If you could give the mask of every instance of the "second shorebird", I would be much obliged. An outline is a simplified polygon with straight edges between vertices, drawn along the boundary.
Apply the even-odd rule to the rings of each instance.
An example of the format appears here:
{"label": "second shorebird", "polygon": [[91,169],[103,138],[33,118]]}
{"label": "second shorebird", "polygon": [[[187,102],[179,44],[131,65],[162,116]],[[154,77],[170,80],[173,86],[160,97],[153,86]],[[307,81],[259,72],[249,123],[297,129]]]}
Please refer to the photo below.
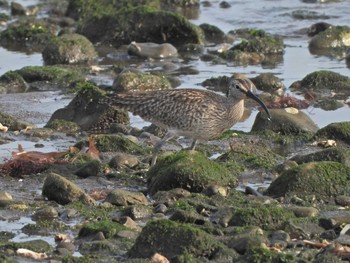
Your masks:
{"label": "second shorebird", "polygon": [[261,105],[270,119],[270,115],[266,106],[257,96],[253,94],[254,84],[247,78],[241,76],[231,80],[226,96],[222,96],[216,93],[210,91],[194,89],[181,89],[125,93],[114,94],[106,99],[107,104],[114,105],[126,109],[131,112],[156,125],[167,130],[166,134],[161,141],[156,144],[151,163],[152,166],[156,163],[157,153],[165,142],[176,136],[185,136],[194,139],[190,149],[193,151],[198,140],[205,141],[213,139],[232,127],[236,123],[241,119],[244,111],[244,99],[248,97],[253,99]]}

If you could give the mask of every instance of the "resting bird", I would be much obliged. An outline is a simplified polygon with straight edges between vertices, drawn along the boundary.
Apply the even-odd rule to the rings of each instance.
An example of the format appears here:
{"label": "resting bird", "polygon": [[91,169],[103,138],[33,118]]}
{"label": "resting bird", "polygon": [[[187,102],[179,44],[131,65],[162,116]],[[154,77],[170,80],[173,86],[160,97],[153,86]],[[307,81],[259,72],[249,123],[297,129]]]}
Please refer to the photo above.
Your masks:
{"label": "resting bird", "polygon": [[157,153],[165,142],[176,136],[184,136],[193,139],[190,149],[194,151],[197,141],[205,141],[213,139],[217,137],[225,131],[229,129],[241,119],[244,111],[244,101],[247,97],[252,99],[261,105],[270,119],[270,115],[266,106],[257,96],[253,94],[254,84],[247,78],[240,74],[239,76],[231,80],[229,86],[226,97],[210,91],[195,89],[181,89],[149,91],[141,91],[126,93],[120,93],[114,94],[107,98],[103,103],[116,106],[127,110],[158,126],[167,130],[166,134],[161,141],[156,144],[151,163],[151,167],[156,163]]}

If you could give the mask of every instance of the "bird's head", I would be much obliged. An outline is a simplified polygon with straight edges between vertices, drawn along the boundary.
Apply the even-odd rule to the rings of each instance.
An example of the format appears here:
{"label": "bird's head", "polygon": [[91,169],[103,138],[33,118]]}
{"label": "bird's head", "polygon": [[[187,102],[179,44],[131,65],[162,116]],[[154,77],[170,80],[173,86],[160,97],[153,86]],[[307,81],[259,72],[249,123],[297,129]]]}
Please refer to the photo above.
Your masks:
{"label": "bird's head", "polygon": [[256,91],[256,88],[252,81],[247,78],[243,77],[240,77],[242,76],[231,79],[229,88],[228,93],[228,97],[232,97],[236,99],[244,99],[248,97],[254,100],[261,105],[261,106],[265,111],[268,116],[269,119],[271,119],[271,116],[266,106],[258,96],[252,93]]}

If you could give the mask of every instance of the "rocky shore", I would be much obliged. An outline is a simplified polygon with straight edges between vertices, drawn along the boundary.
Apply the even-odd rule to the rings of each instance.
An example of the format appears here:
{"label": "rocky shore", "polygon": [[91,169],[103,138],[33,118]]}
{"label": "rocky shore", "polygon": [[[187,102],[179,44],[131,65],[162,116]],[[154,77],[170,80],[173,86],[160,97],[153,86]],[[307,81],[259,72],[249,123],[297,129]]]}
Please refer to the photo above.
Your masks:
{"label": "rocky shore", "polygon": [[[43,128],[35,126],[29,117],[18,113],[18,107],[0,108],[0,145],[27,140],[35,144],[36,151],[28,150],[18,143],[18,150],[0,164],[0,262],[151,262],[155,263],[178,262],[348,262],[350,258],[350,122],[334,122],[320,129],[313,120],[302,111],[311,107],[332,110],[349,106],[350,78],[331,70],[316,70],[286,87],[274,73],[262,73],[251,79],[260,91],[262,98],[270,110],[273,120],[268,120],[263,112],[258,113],[250,132],[229,130],[213,141],[200,143],[195,152],[187,150],[189,143],[186,139],[171,140],[162,151],[156,166],[150,167],[153,146],[166,132],[153,125],[141,129],[131,126],[128,111],[102,104],[105,94],[138,90],[158,90],[176,88],[180,81],[178,76],[188,69],[180,63],[184,60],[209,61],[214,64],[257,65],[272,67],[283,60],[285,44],[283,38],[260,29],[242,28],[225,33],[214,25],[204,24],[197,26],[175,10],[198,10],[201,5],[210,5],[210,1],[91,1],[66,0],[26,8],[14,2],[6,7],[12,14],[0,16],[6,28],[0,32],[0,45],[4,47],[15,46],[42,53],[44,64],[8,71],[0,77],[0,93],[7,95],[36,92],[61,92],[71,102],[50,114]],[[317,23],[304,30],[310,37],[309,52],[324,56],[342,56],[346,60],[350,31],[348,26]],[[209,77],[201,83],[202,88],[218,92],[225,96],[230,76]],[[111,67],[97,67],[101,49],[113,46],[117,51],[118,62]],[[150,72],[132,66],[141,61],[152,63],[157,70]],[[46,151],[43,142],[63,144],[63,151]],[[111,86],[96,80],[102,74],[114,79]],[[297,19],[318,15],[298,12],[291,14]],[[256,105],[247,103],[245,116],[249,116]],[[10,225],[15,221],[25,222],[19,230]],[[23,242],[20,237],[23,233],[32,239]],[[220,8],[230,8],[229,3],[221,2]],[[44,18],[37,13],[51,14]],[[287,90],[299,96],[290,95]]]}

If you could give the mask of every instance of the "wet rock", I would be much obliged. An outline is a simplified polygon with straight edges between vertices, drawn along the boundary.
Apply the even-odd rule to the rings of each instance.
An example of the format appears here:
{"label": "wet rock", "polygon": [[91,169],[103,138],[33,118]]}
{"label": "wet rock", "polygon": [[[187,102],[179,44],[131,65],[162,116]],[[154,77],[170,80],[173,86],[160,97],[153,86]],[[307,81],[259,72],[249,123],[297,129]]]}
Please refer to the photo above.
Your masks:
{"label": "wet rock", "polygon": [[261,73],[261,74],[253,78],[251,78],[251,80],[259,90],[265,91],[270,93],[273,94],[282,95],[286,89],[284,85],[280,79],[271,73]]}
{"label": "wet rock", "polygon": [[240,233],[233,234],[229,241],[228,242],[227,247],[235,249],[238,253],[242,254],[246,253],[250,246],[260,246],[269,244],[268,240],[264,234],[264,232],[261,228],[257,227],[248,227],[248,228],[244,230]]}
{"label": "wet rock", "polygon": [[317,54],[320,52],[324,51],[324,49],[330,49],[343,47],[350,46],[350,27],[346,26],[330,26],[325,30],[314,36],[312,38],[309,43],[309,49],[312,54]]}
{"label": "wet rock", "polygon": [[343,206],[350,206],[350,196],[344,195],[339,195],[335,197],[335,200],[336,204]]}
{"label": "wet rock", "polygon": [[129,216],[125,216],[121,218],[120,219],[118,222],[123,225],[127,228],[138,231],[141,231],[141,227],[131,218]]}
{"label": "wet rock", "polygon": [[[150,206],[142,204],[136,204],[138,205],[133,205],[129,206],[124,210],[124,214],[128,216],[132,219],[134,220],[138,220],[148,218],[153,214],[152,208]],[[148,202],[144,201],[148,204]]]}
{"label": "wet rock", "polygon": [[317,237],[321,236],[320,235],[324,230],[323,228],[318,225],[318,223],[300,221],[295,223],[289,222],[285,225],[285,231],[289,234],[292,239],[298,239],[296,240],[305,239],[309,239]]}
{"label": "wet rock", "polygon": [[331,17],[326,15],[315,11],[301,10],[297,10],[293,11],[292,14],[291,14],[293,18],[302,20],[309,19],[328,19]]}
{"label": "wet rock", "polygon": [[45,127],[60,132],[66,132],[64,133],[74,134],[80,131],[80,126],[76,123],[74,122],[61,119],[55,119],[46,125]]}
{"label": "wet rock", "polygon": [[129,123],[129,119],[127,111],[119,109],[119,108],[100,103],[99,102],[104,96],[102,91],[93,84],[87,82],[82,84],[79,84],[80,90],[70,103],[65,107],[54,112],[47,124],[49,127],[53,121],[58,119],[75,122],[80,126],[82,130],[86,130],[99,131],[108,129],[113,122],[126,124]]}
{"label": "wet rock", "polygon": [[11,195],[7,192],[5,191],[1,191],[0,194],[0,207],[5,207],[12,203],[13,203],[13,199]]}
{"label": "wet rock", "polygon": [[219,28],[217,26],[205,23],[199,25],[202,30],[203,30],[205,36],[205,40],[210,43],[214,43],[216,44],[223,43],[225,40],[225,33]]}
{"label": "wet rock", "polygon": [[258,113],[252,128],[252,131],[257,131],[270,130],[281,133],[285,135],[293,134],[295,135],[307,132],[308,133],[315,133],[318,129],[317,125],[304,113],[300,111],[293,108],[287,108],[283,109],[270,109],[271,121],[267,119],[267,115],[265,113],[261,112]]}
{"label": "wet rock", "polygon": [[127,50],[129,55],[134,55],[145,58],[161,59],[175,57],[178,55],[177,50],[174,46],[169,43],[166,43],[158,44],[150,42],[142,43],[133,42],[129,45]]}
{"label": "wet rock", "polygon": [[18,119],[12,116],[5,113],[0,112],[0,123],[4,126],[8,127],[9,132],[10,131],[14,131],[23,130],[27,128],[33,127],[34,125],[24,121]]}
{"label": "wet rock", "polygon": [[123,153],[118,153],[110,160],[109,165],[111,168],[120,169],[129,168],[133,168],[139,164],[140,162],[137,157],[129,154]]}
{"label": "wet rock", "polygon": [[79,231],[78,238],[90,237],[90,238],[101,232],[103,233],[104,237],[108,239],[111,238],[116,235],[119,231],[127,229],[124,226],[116,222],[108,220],[99,220],[101,221],[88,223],[83,225],[81,229]]}
{"label": "wet rock", "polygon": [[285,223],[293,218],[295,218],[294,213],[286,209],[278,207],[270,206],[262,206],[258,207],[242,207],[234,209],[232,213],[232,217],[227,225],[232,226],[250,226],[252,225],[260,227],[265,230],[277,230],[281,228]]}
{"label": "wet rock", "polygon": [[69,83],[76,81],[83,80],[83,76],[80,74],[79,70],[71,69],[66,69],[57,66],[53,67],[47,66],[28,66],[18,70],[13,71],[9,71],[4,74],[0,77],[0,87],[1,85],[4,93],[12,93],[42,90],[40,91],[53,90],[61,90],[67,87]]}
{"label": "wet rock", "polygon": [[126,137],[118,134],[99,134],[94,137],[96,144],[97,149],[102,152],[123,152],[131,154],[144,154],[150,151],[148,149],[140,146],[135,143]]}
{"label": "wet rock", "polygon": [[171,220],[183,223],[191,223],[199,225],[205,225],[203,224],[209,220],[199,214],[195,211],[193,210],[189,210],[177,209],[170,215],[169,220]]}
{"label": "wet rock", "polygon": [[[176,46],[180,46],[186,43],[202,43],[202,31],[196,26],[192,24],[185,18],[180,15],[174,13],[163,11],[158,11],[148,6],[141,6],[125,8],[122,0],[116,4],[111,3],[109,7],[105,6],[104,10],[109,10],[100,14],[96,14],[101,10],[96,2],[95,7],[89,2],[90,8],[86,8],[87,3],[81,2],[81,6],[77,5],[74,9],[85,13],[81,15],[81,22],[77,32],[88,37],[93,43],[100,42],[117,46],[128,44],[132,41],[162,43],[165,41]],[[87,12],[94,12],[94,14],[90,14]],[[118,4],[121,5],[118,9]],[[117,27],[114,25],[121,25]],[[104,28],[104,30],[99,29]]]}
{"label": "wet rock", "polygon": [[82,178],[86,178],[92,176],[97,176],[101,171],[101,162],[97,160],[93,160],[86,163],[78,169],[75,173],[77,175]]}
{"label": "wet rock", "polygon": [[11,15],[26,15],[26,8],[24,7],[19,3],[15,2],[11,2]]}
{"label": "wet rock", "polygon": [[221,1],[219,5],[221,9],[222,8],[226,9],[231,7],[231,3],[230,5],[227,1]]}
{"label": "wet rock", "polygon": [[325,97],[328,98],[332,95],[333,99],[338,99],[342,100],[350,94],[350,78],[348,77],[332,71],[320,70],[322,71],[316,71],[305,76],[301,81],[297,81],[291,84],[290,89],[294,91],[300,91],[304,93],[308,93],[312,92],[314,99],[321,98]]}
{"label": "wet rock", "polygon": [[267,190],[266,194],[274,197],[289,196],[295,195],[301,197],[311,200],[315,198],[318,201],[330,202],[332,198],[338,195],[347,193],[349,185],[348,180],[350,172],[350,167],[344,165],[336,162],[322,161],[324,162],[315,162],[307,163],[283,172],[277,179],[273,181]]}
{"label": "wet rock", "polygon": [[64,34],[54,38],[52,38],[49,42],[43,51],[42,54],[45,65],[66,64],[81,64],[90,63],[98,56],[91,42],[87,38],[82,35],[76,34]]}
{"label": "wet rock", "polygon": [[325,22],[318,22],[312,25],[308,28],[308,36],[312,37],[324,31],[333,25],[330,24]]}
{"label": "wet rock", "polygon": [[326,149],[317,152],[305,155],[297,155],[290,159],[296,162],[299,164],[310,162],[321,161],[332,161],[341,163],[345,165],[350,166],[350,150],[340,147],[334,147]]}
{"label": "wet rock", "polygon": [[56,251],[58,254],[62,256],[71,255],[73,254],[76,248],[74,244],[71,242],[59,242],[56,247]]}
{"label": "wet rock", "polygon": [[74,201],[80,201],[86,204],[90,205],[94,205],[95,201],[91,197],[84,193],[82,189],[81,189],[76,185],[70,181],[58,174],[53,173],[49,173],[46,178],[43,186],[42,193],[45,196],[50,200],[56,201],[58,203],[64,205]]}
{"label": "wet rock", "polygon": [[169,190],[175,188],[183,188],[192,192],[200,192],[213,182],[219,185],[226,186],[232,186],[236,185],[237,179],[233,177],[227,169],[213,161],[209,160],[205,156],[198,152],[192,152],[183,150],[159,160],[148,172],[148,185],[149,191],[152,195],[161,190]]}
{"label": "wet rock", "polygon": [[41,52],[45,47],[48,41],[55,36],[56,28],[50,25],[43,19],[26,18],[18,20],[10,24],[7,29],[6,29],[0,33],[0,44],[5,47],[9,47],[13,50],[16,46],[17,49],[24,48],[27,50],[33,50],[31,51]]}
{"label": "wet rock", "polygon": [[142,91],[153,90],[159,90],[172,88],[170,83],[165,76],[159,76],[146,73],[138,72],[123,72],[117,76],[113,83],[112,88],[114,90],[117,92],[129,92],[138,90]]}
{"label": "wet rock", "polygon": [[332,111],[336,110],[345,106],[344,103],[344,102],[336,100],[337,99],[329,98],[322,98],[321,100],[316,102],[315,105],[315,107],[320,108],[326,111]]}
{"label": "wet rock", "polygon": [[168,191],[158,191],[158,192],[154,194],[152,198],[158,203],[169,205],[173,205],[175,202],[181,198],[191,197],[191,192],[181,188],[173,188],[175,189],[171,189]]}
{"label": "wet rock", "polygon": [[121,206],[125,206],[139,204],[148,205],[149,203],[147,199],[143,193],[139,192],[133,192],[121,189],[115,189],[108,194],[104,202],[108,202],[114,205]]}
{"label": "wet rock", "polygon": [[31,137],[43,139],[46,139],[55,133],[54,132],[52,129],[46,128],[34,128],[29,130],[24,133],[26,136]]}
{"label": "wet rock", "polygon": [[318,138],[322,138],[338,140],[342,141],[348,144],[350,144],[350,122],[340,122],[336,123],[332,123],[321,129],[316,133],[316,137]]}
{"label": "wet rock", "polygon": [[41,208],[36,211],[35,212],[32,217],[33,220],[51,220],[55,218],[58,218],[58,213],[57,209],[51,206],[46,207],[42,208]]}
{"label": "wet rock", "polygon": [[206,87],[211,90],[221,92],[225,94],[227,94],[228,89],[230,80],[230,77],[226,76],[221,76],[219,77],[212,77],[208,79],[207,79],[200,84],[205,87]]}
{"label": "wet rock", "polygon": [[203,258],[212,258],[219,252],[225,254],[227,258],[231,259],[227,262],[232,262],[235,253],[227,248],[225,245],[217,241],[209,234],[197,228],[194,228],[189,225],[177,223],[173,221],[160,219],[161,220],[149,221],[143,229],[132,248],[128,251],[131,258],[150,258],[155,252],[162,254],[170,260],[173,260],[185,253],[189,256],[196,258],[200,257]]}
{"label": "wet rock", "polygon": [[243,171],[247,169],[263,169],[270,170],[276,166],[283,158],[283,157],[275,153],[263,143],[259,143],[243,142],[236,141],[229,144],[232,150],[224,154],[217,158],[217,162],[224,164],[230,170],[232,174],[239,175]]}
{"label": "wet rock", "polygon": [[235,45],[230,49],[221,53],[220,52],[220,56],[230,61],[234,61],[239,62],[245,64],[256,64],[264,62],[265,60],[269,60],[268,56],[274,56],[276,57],[272,59],[278,59],[276,56],[282,56],[284,51],[284,46],[282,37],[274,36],[262,30],[250,29],[242,29],[236,31],[230,32],[231,35],[238,36],[245,36],[246,38],[239,43]]}
{"label": "wet rock", "polygon": [[4,93],[13,93],[24,92],[28,90],[29,89],[29,85],[28,84],[18,72],[14,71],[8,71],[0,77],[0,84],[2,87],[4,91]]}
{"label": "wet rock", "polygon": [[287,208],[294,212],[295,216],[298,217],[315,217],[319,212],[316,208],[312,207],[301,207],[294,206]]}

